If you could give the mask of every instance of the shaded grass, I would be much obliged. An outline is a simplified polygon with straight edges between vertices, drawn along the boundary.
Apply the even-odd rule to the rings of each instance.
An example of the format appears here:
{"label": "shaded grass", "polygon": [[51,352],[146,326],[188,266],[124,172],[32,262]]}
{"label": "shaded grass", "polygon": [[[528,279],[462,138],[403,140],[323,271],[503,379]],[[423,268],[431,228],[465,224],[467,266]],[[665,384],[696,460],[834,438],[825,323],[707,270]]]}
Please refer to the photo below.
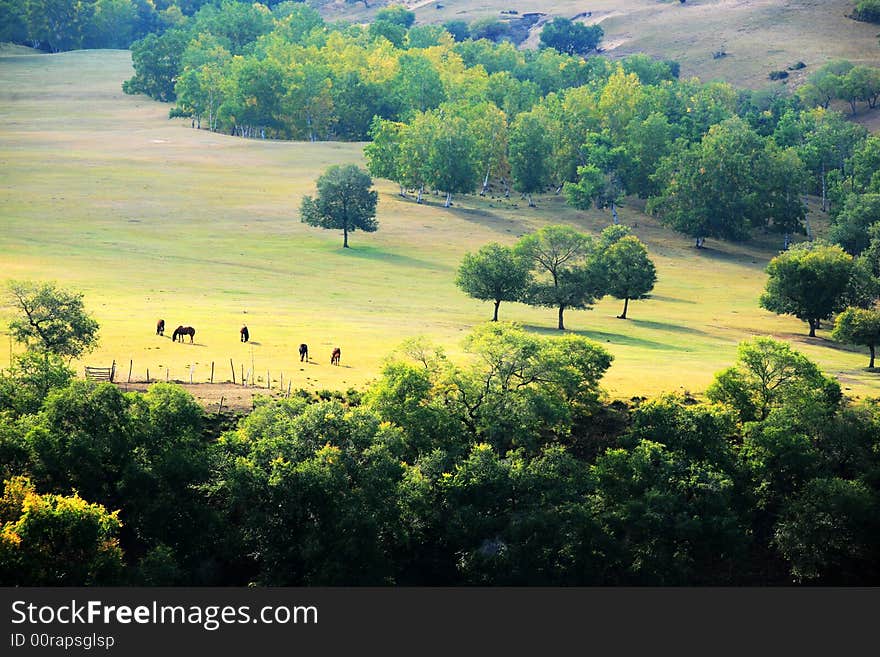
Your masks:
{"label": "shaded grass", "polygon": [[[242,369],[311,389],[362,386],[379,373],[384,357],[405,338],[424,333],[445,347],[453,358],[462,357],[461,340],[474,325],[491,318],[491,305],[465,297],[454,285],[454,274],[464,253],[493,240],[511,245],[521,235],[554,221],[596,234],[611,221],[606,212],[571,210],[560,196],[540,196],[537,210],[511,199],[458,195],[451,210],[432,196],[424,206],[398,196],[396,186],[379,180],[379,231],[351,235],[351,249],[341,249],[342,234],[301,224],[296,213],[303,194],[314,194],[314,181],[330,163],[362,163],[362,144],[264,142],[193,130],[186,121],[167,119],[168,106],[120,93],[120,83],[131,74],[129,52],[105,51],[0,57],[0,264],[3,278],[52,279],[85,292],[87,306],[101,324],[101,345],[86,361],[93,366],[116,360],[124,378],[132,360],[134,378],[183,379],[207,380],[213,361],[216,381],[231,379],[230,357],[239,378]],[[649,246],[660,277],[651,299],[631,303],[628,322],[617,319],[623,302],[607,297],[589,311],[567,311],[566,326],[606,347],[616,358],[604,382],[611,396],[648,395],[671,390],[700,391],[735,358],[737,342],[753,335],[775,335],[789,339],[857,394],[880,394],[877,374],[864,371],[866,353],[829,348],[827,341],[806,339],[806,326],[791,318],[773,316],[757,307],[766,263],[778,247],[779,236],[761,236],[747,245],[709,242],[710,249],[695,251],[686,239],[659,226],[635,201],[620,209],[620,218]],[[500,319],[515,321],[547,335],[555,335],[556,311],[504,302]],[[180,323],[196,327],[198,344],[176,344],[155,335],[155,321],[162,316],[171,330]],[[308,367],[298,361],[297,346],[307,342],[314,362]],[[343,367],[329,366],[330,351],[341,347]],[[246,321],[254,342],[240,343],[238,329]],[[8,349],[1,350],[0,365],[8,363]]]}

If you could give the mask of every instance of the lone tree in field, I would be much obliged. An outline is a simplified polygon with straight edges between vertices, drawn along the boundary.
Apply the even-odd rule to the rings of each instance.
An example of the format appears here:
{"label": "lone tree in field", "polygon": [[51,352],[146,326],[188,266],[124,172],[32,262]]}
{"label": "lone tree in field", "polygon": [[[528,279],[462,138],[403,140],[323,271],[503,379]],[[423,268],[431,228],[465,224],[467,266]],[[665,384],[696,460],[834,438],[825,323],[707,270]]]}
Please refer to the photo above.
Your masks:
{"label": "lone tree in field", "polygon": [[349,248],[348,234],[358,229],[368,232],[375,232],[378,228],[378,223],[375,218],[378,195],[372,188],[372,179],[366,172],[354,165],[331,165],[317,181],[318,196],[315,200],[308,196],[303,198],[301,206],[301,221],[310,225],[330,229],[343,229],[343,248]]}
{"label": "lone tree in field", "polygon": [[576,23],[569,19],[558,17],[544,26],[540,34],[541,46],[553,48],[562,53],[570,55],[585,54],[595,49],[604,35],[604,29],[599,25],[587,25],[580,23]]}
{"label": "lone tree in field", "polygon": [[594,249],[591,238],[568,227],[559,225],[551,225],[521,239],[515,248],[516,253],[529,261],[532,268],[540,272],[540,278],[529,287],[525,301],[532,305],[558,308],[558,330],[564,330],[564,312],[567,308],[588,309],[602,294],[602,275],[589,261]]}
{"label": "lone tree in field", "polygon": [[632,235],[627,235],[613,242],[598,258],[604,279],[604,291],[616,298],[624,300],[623,312],[617,317],[626,320],[629,300],[644,299],[653,288],[657,278],[656,269],[648,254],[646,247],[638,238]]}
{"label": "lone tree in field", "polygon": [[90,351],[97,345],[99,324],[84,310],[83,295],[56,287],[54,283],[39,283],[28,281],[10,281],[8,285],[9,297],[17,314],[8,325],[15,340],[26,345],[28,349],[44,353],[47,361],[51,355],[72,359]]}
{"label": "lone tree in field", "polygon": [[772,259],[767,268],[768,278],[765,290],[760,299],[760,306],[778,314],[791,314],[808,323],[810,327],[809,337],[815,337],[815,331],[821,321],[851,305],[862,305],[868,300],[864,291],[873,286],[872,281],[862,279],[869,278],[871,274],[838,246],[814,243],[803,243],[795,246]]}
{"label": "lone tree in field", "polygon": [[880,344],[880,311],[873,309],[848,308],[836,318],[835,325],[831,335],[833,339],[841,342],[867,346],[870,352],[870,361],[868,367],[872,370],[875,366],[875,347]]}
{"label": "lone tree in field", "polygon": [[456,280],[456,285],[473,298],[494,302],[494,312],[492,321],[497,321],[499,305],[503,301],[521,301],[531,280],[529,261],[516,254],[513,249],[496,243],[483,246],[477,253],[467,253],[460,266]]}

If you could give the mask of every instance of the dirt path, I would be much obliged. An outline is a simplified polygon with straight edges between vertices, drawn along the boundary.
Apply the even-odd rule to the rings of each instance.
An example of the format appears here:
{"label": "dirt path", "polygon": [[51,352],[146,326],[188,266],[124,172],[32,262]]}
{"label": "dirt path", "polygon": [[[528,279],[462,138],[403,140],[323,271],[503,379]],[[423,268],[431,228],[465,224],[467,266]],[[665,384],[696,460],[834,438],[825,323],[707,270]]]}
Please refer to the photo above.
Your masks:
{"label": "dirt path", "polygon": [[[241,386],[228,383],[219,383],[213,384],[207,383],[191,384],[174,381],[188,391],[207,412],[218,412],[222,398],[222,411],[246,412],[253,409],[255,396],[269,396],[275,398],[279,398],[283,396],[280,390]],[[127,392],[131,391],[146,392],[151,384],[131,382],[117,384],[120,389]]]}

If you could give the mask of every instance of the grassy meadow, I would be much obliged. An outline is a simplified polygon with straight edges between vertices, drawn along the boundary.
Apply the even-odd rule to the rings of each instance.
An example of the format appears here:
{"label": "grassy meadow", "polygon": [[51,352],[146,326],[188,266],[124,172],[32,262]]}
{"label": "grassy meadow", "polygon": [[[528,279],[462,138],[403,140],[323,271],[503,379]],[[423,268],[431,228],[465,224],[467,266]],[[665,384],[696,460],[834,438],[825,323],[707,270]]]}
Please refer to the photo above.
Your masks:
{"label": "grassy meadow", "polygon": [[[538,199],[539,209],[491,198],[457,197],[453,209],[442,209],[440,197],[429,197],[426,206],[397,197],[395,185],[379,180],[379,232],[351,235],[351,249],[343,250],[341,233],[308,227],[297,220],[300,198],[314,191],[314,179],[331,163],[362,162],[362,144],[272,142],[237,138],[192,129],[188,120],[167,120],[168,105],[122,94],[120,84],[132,73],[128,51],[83,51],[45,56],[7,47],[0,54],[0,279],[52,280],[84,292],[87,306],[101,324],[101,345],[80,364],[107,365],[115,358],[124,378],[131,359],[135,378],[188,379],[191,365],[196,380],[206,381],[214,361],[217,381],[230,378],[229,360],[277,381],[281,373],[297,387],[341,389],[362,385],[378,374],[383,358],[405,338],[423,333],[444,346],[453,357],[461,357],[460,341],[472,326],[491,317],[491,304],[468,299],[453,283],[462,254],[490,241],[512,242],[521,235],[549,222],[564,222],[594,234],[610,222],[607,213],[573,211],[554,195]],[[615,319],[623,302],[607,298],[590,311],[567,311],[567,327],[606,346],[616,357],[604,385],[613,398],[706,388],[714,372],[733,362],[739,340],[765,333],[789,340],[837,377],[852,395],[880,395],[880,375],[866,372],[867,352],[840,348],[824,338],[808,339],[806,324],[762,311],[756,304],[777,239],[742,246],[710,241],[705,251],[695,252],[687,239],[664,229],[632,206],[622,208],[621,217],[648,246],[657,264],[659,280],[652,299],[630,304],[630,321]],[[502,303],[501,317],[554,336],[555,311]],[[177,324],[195,326],[195,344],[172,344],[169,335]],[[308,344],[315,363],[300,364],[296,350],[301,341]],[[0,360],[5,367],[14,348],[4,333]],[[342,367],[328,365],[332,347],[342,349]],[[242,321],[249,326],[252,343],[238,341]],[[155,322],[166,319],[166,338],[155,336]]]}
{"label": "grassy meadow", "polygon": [[[601,46],[609,57],[624,56],[639,52],[680,62],[682,77],[697,76],[706,81],[717,79],[752,88],[769,87],[768,73],[801,61],[808,65],[805,70],[792,73],[789,84],[793,84],[830,58],[844,58],[860,64],[876,64],[880,59],[877,37],[877,26],[848,19],[856,0],[691,0],[683,4],[677,0],[487,0],[476,2],[472,0],[410,0],[400,3],[414,8],[419,23],[439,23],[459,19],[469,21],[489,16],[502,17],[500,11],[515,10],[520,14],[538,12],[570,18],[589,12],[592,16],[580,18],[584,23],[601,23],[605,33]],[[324,7],[326,17],[368,21],[379,5],[370,2],[372,9],[366,10],[362,3],[350,4],[337,0]],[[526,45],[537,45],[541,23],[533,28]],[[712,53],[726,51],[727,56],[715,60]]]}

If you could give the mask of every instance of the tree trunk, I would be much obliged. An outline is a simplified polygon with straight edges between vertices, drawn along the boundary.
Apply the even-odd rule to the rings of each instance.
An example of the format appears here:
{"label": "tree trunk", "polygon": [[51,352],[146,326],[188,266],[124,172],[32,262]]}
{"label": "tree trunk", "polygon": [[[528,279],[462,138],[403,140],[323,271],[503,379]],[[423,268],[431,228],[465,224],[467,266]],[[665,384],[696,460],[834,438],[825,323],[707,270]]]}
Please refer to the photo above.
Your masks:
{"label": "tree trunk", "polygon": [[494,305],[494,313],[492,321],[498,321],[498,312],[501,300],[495,300]]}
{"label": "tree trunk", "polygon": [[625,302],[622,314],[617,318],[623,319],[627,319],[627,314],[629,297],[625,297]]}
{"label": "tree trunk", "polygon": [[532,195],[530,194],[528,194],[528,206],[531,207],[536,207],[534,203],[533,204]]}
{"label": "tree trunk", "polygon": [[485,196],[488,186],[491,167],[487,167],[486,175],[485,175],[482,186],[482,189],[479,196]]}
{"label": "tree trunk", "polygon": [[565,307],[564,305],[560,305],[558,311],[558,330],[565,330],[563,318]]}
{"label": "tree trunk", "polygon": [[422,203],[423,190],[423,186],[420,186],[418,190],[417,199],[417,203],[420,204]]}
{"label": "tree trunk", "polygon": [[826,213],[828,209],[827,204],[827,183],[825,169],[825,165],[824,160],[822,164],[821,175],[821,181],[822,203],[822,211]]}
{"label": "tree trunk", "polygon": [[406,198],[406,193],[403,185],[401,184],[398,186],[400,187],[400,191],[399,194],[402,198]]}
{"label": "tree trunk", "polygon": [[875,366],[875,347],[873,344],[869,345],[870,355],[870,359],[869,368],[873,369]]}
{"label": "tree trunk", "polygon": [[810,329],[809,333],[809,337],[816,337],[815,331],[816,329],[816,320],[812,319],[808,319],[808,321]]}
{"label": "tree trunk", "polygon": [[446,195],[446,200],[444,204],[444,208],[449,208],[452,204],[452,194],[448,191]]}
{"label": "tree trunk", "polygon": [[705,241],[705,237],[697,237],[695,240],[695,248],[700,249],[702,249]]}
{"label": "tree trunk", "polygon": [[619,219],[618,214],[616,209],[616,205],[614,201],[611,201],[611,211],[613,223],[614,225],[618,225],[619,223]]}
{"label": "tree trunk", "polygon": [[344,242],[343,247],[346,248],[350,248],[348,242],[348,231],[347,226],[343,226],[344,236]]}

